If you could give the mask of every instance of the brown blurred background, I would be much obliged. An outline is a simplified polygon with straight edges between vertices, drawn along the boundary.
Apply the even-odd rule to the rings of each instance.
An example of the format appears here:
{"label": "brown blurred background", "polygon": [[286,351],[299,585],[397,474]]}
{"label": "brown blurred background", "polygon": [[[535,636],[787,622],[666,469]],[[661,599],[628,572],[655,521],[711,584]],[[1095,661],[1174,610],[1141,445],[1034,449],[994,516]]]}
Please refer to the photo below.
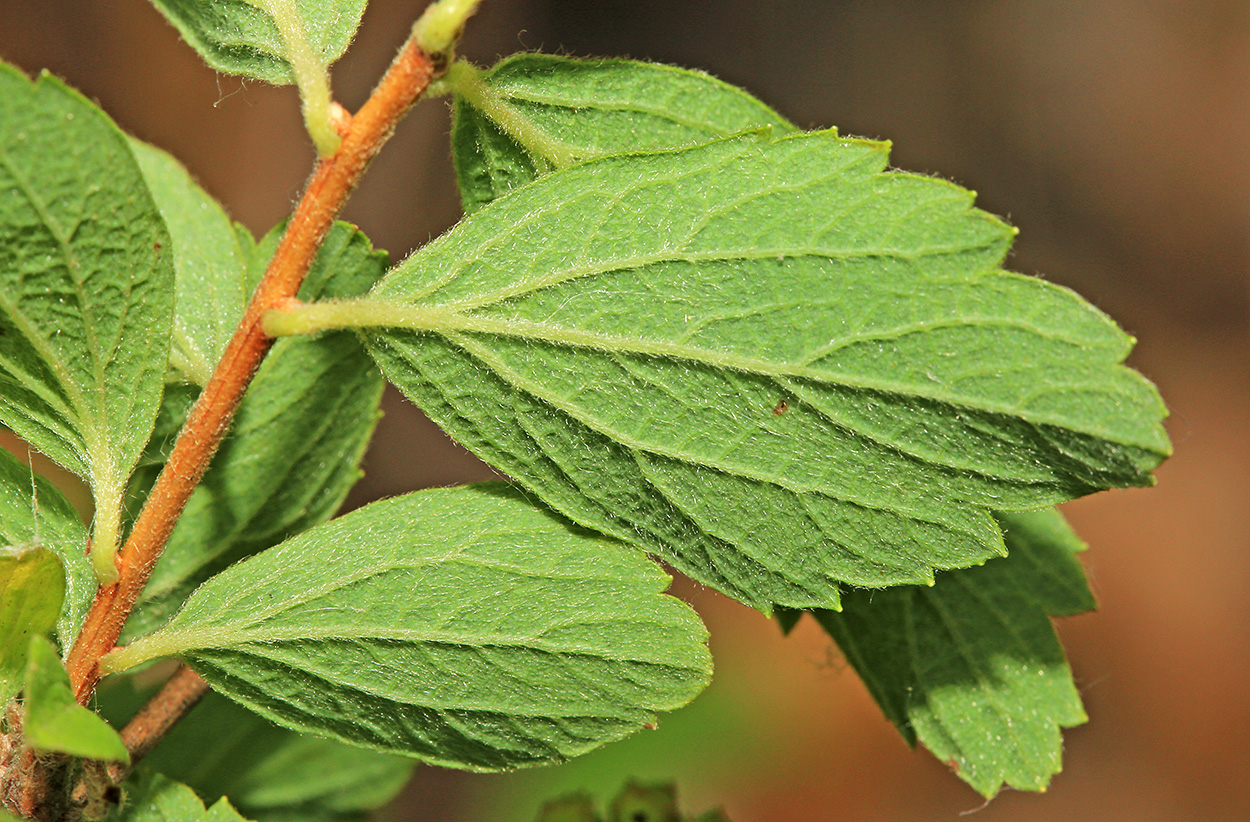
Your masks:
{"label": "brown blurred background", "polygon": [[[950,819],[976,809],[978,820],[1250,820],[1250,328],[1250,4],[1235,0],[1112,0],[931,3],[918,0],[486,0],[461,49],[480,64],[520,49],[645,58],[705,69],[754,92],[797,123],[894,140],[896,166],[943,175],[978,191],[980,206],[1008,217],[1023,230],[1010,265],[1076,288],[1141,339],[1131,361],[1159,385],[1171,408],[1176,456],[1160,469],[1158,488],[1097,495],[1064,508],[1092,548],[1084,557],[1103,605],[1098,612],[1060,625],[1092,722],[1067,734],[1065,769],[1046,796],[1005,792],[987,805],[926,753],[908,750],[828,642],[809,622],[787,640],[764,618],[708,592],[682,586],[710,624],[718,677],[707,693],[651,731],[560,768],[483,777],[423,769],[390,820],[529,822],[542,798],[580,786],[609,794],[627,777],[677,778],[691,811],[724,802],[736,822]],[[145,0],[1,0],[0,56],[32,73],[46,67],[97,100],[126,129],[175,153],[241,222],[260,234],[288,213],[313,159],[293,91],[244,82],[206,69]],[[458,219],[442,101],[417,108],[369,173],[346,214],[397,260]],[[387,396],[387,413],[356,501],[485,476],[485,469],[458,450],[401,398]],[[356,44],[334,73],[336,96],[349,107],[359,106],[425,0],[373,0]]]}

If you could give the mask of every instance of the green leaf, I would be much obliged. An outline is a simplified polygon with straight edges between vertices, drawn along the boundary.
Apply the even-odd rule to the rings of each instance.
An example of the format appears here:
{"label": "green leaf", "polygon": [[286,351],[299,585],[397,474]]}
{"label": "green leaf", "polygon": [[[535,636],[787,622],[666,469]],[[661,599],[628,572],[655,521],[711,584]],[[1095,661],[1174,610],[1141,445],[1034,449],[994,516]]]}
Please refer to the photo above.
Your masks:
{"label": "green leaf", "polygon": [[1149,472],[1170,451],[1154,387],[1120,364],[1133,342],[1106,317],[1066,289],[997,269],[1013,234],[1007,226],[971,206],[971,193],[939,180],[886,171],[886,146],[816,132],[774,141],[751,135],[675,152],[605,158],[548,175],[473,215],[390,272],[366,301],[307,307],[266,321],[278,334],[359,325],[385,375],[454,437],[572,520],[616,537],[641,543],[687,574],[755,607],[837,607],[840,584],[875,587],[928,582],[934,570],[976,565],[1005,551],[992,510],[1033,509],[1108,487],[1151,484]]}
{"label": "green leaf", "polygon": [[102,580],[116,578],[112,560],[119,536],[121,501],[126,482],[152,430],[166,367],[174,296],[169,237],[123,135],[105,115],[83,97],[46,74],[33,84],[13,68],[0,64],[0,421],[54,460],[90,480],[96,505],[93,557]]}
{"label": "green leaf", "polygon": [[25,678],[23,731],[25,742],[34,750],[63,753],[98,760],[129,762],[129,755],[118,733],[98,715],[76,703],[65,668],[53,645],[43,635],[30,636],[27,671]]}
{"label": "green leaf", "polygon": [[[388,803],[404,787],[417,763],[409,758],[389,755],[297,733],[275,725],[218,694],[211,692],[161,740],[144,761],[144,766],[192,788],[205,802],[226,795],[242,814],[259,822],[333,822],[357,818]],[[124,676],[121,684],[109,679],[99,698],[106,715],[124,718],[133,714],[146,700]]]}
{"label": "green leaf", "polygon": [[703,73],[670,66],[626,60],[578,60],[545,54],[521,54],[508,57],[482,74],[466,64],[455,64],[447,78],[455,91],[452,133],[453,157],[464,209],[468,213],[555,168],[602,156],[685,146],[755,128],[770,128],[779,134],[794,131],[793,126],[750,94]]}
{"label": "green leaf", "polygon": [[[72,645],[96,591],[97,583],[86,555],[87,533],[76,511],[56,487],[44,479],[33,477],[31,469],[7,451],[0,449],[0,545],[46,548],[59,558],[63,583],[56,628],[57,640],[64,649]],[[17,648],[24,658],[27,641],[21,638]],[[7,594],[0,597],[0,603],[7,599]],[[0,642],[8,648],[8,640]]]}
{"label": "green leaf", "polygon": [[188,787],[156,773],[145,771],[127,781],[127,789],[124,806],[111,817],[116,822],[240,822],[244,819],[223,796],[207,810],[197,795]]}
{"label": "green leaf", "polygon": [[65,594],[64,570],[56,555],[47,549],[29,543],[25,545],[0,545],[0,706],[4,704],[19,692],[26,667],[28,647],[32,636],[44,636],[52,631],[59,615]]}
{"label": "green leaf", "polygon": [[684,705],[705,686],[711,673],[705,630],[689,607],[662,593],[670,579],[635,550],[566,526],[505,485],[486,485],[423,492],[372,504],[231,567],[200,587],[164,629],[108,656],[105,665],[114,672],[157,656],[180,654],[219,691],[283,726],[450,766],[486,770],[563,760],[638,730],[659,712]]}
{"label": "green leaf", "polygon": [[[359,465],[377,422],[384,381],[353,333],[339,332],[312,339],[280,340],[266,359],[241,404],[229,432],[204,478],[193,494],[128,624],[126,637],[140,636],[161,625],[196,586],[237,560],[274,545],[334,516],[360,475]],[[388,260],[384,252],[374,250],[366,237],[349,224],[337,223],[330,231],[299,294],[303,300],[361,295],[385,272]],[[141,477],[144,483],[153,482],[197,392],[171,385]],[[254,269],[241,274],[251,289],[281,233],[276,229],[258,247]],[[134,494],[145,494],[148,487],[132,486]]]}
{"label": "green leaf", "polygon": [[202,387],[206,383],[243,314],[251,290],[246,268],[254,242],[230,220],[221,206],[196,183],[176,159],[162,151],[132,138],[129,144],[171,236],[176,286],[176,308],[174,316],[170,365],[182,379]]}
{"label": "green leaf", "polygon": [[816,612],[817,619],[836,641],[885,712],[911,744],[920,741],[984,796],[992,796],[1005,784],[1018,789],[1042,790],[1061,766],[1061,729],[1087,720],[1068,665],[1048,616],[1075,614],[1095,607],[1076,553],[1084,547],[1056,511],[1049,511],[1000,515],[1010,555],[979,567],[941,574],[933,587],[908,586],[882,591],[857,591],[844,595],[842,612]]}
{"label": "green leaf", "polygon": [[243,75],[275,84],[296,83],[296,63],[309,59],[323,69],[344,53],[358,28],[367,0],[152,0],[154,4],[210,66],[224,72]]}

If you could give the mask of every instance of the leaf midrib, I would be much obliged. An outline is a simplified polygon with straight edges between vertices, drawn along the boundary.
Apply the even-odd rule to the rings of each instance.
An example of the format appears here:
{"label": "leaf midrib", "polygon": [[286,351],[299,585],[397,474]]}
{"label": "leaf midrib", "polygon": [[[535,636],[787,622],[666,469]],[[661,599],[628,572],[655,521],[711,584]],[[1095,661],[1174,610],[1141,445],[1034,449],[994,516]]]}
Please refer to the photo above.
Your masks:
{"label": "leaf midrib", "polygon": [[[468,547],[495,538],[513,536],[513,531],[487,531],[467,533],[457,545],[440,554],[403,562],[390,562],[359,568],[346,575],[327,580],[294,596],[283,599],[268,608],[256,610],[249,614],[249,624],[254,624],[291,610],[296,607],[349,586],[396,571],[415,570],[450,564],[486,569],[525,578],[582,583],[605,582],[624,584],[618,576],[578,573],[562,574],[550,569],[540,571],[510,562],[498,561],[466,551]],[[200,612],[194,615],[199,619],[211,619],[232,607],[238,599],[218,601],[201,605],[197,603]],[[661,593],[657,587],[652,593]],[[663,581],[656,579],[656,585]]]}
{"label": "leaf midrib", "polygon": [[[521,319],[501,319],[468,314],[443,306],[420,306],[405,302],[369,300],[378,310],[379,320],[362,320],[361,326],[382,326],[436,334],[463,348],[463,334],[501,336],[567,347],[587,348],[611,354],[638,355],[690,361],[714,368],[759,375],[771,378],[792,377],[843,389],[870,391],[894,396],[923,399],[979,413],[986,412],[1016,418],[1032,424],[1048,425],[1133,447],[1151,450],[1153,443],[1133,441],[1119,434],[1076,425],[1070,420],[984,398],[962,398],[949,393],[895,381],[832,373],[811,367],[716,351],[671,342],[622,337]],[[1083,344],[1019,323],[1004,320],[999,322],[983,321],[985,325],[1021,328],[1037,335],[1077,345]],[[1115,362],[1105,362],[1112,370],[1121,368]],[[963,322],[956,325],[977,325],[981,322]],[[1076,386],[1066,386],[1064,390],[1076,390]],[[1103,385],[1104,393],[1113,393]],[[638,442],[630,447],[643,447]]]}
{"label": "leaf midrib", "polygon": [[[573,266],[548,275],[521,280],[505,288],[482,294],[441,302],[438,307],[461,311],[487,307],[510,299],[583,279],[611,275],[668,263],[719,263],[816,259],[843,262],[865,259],[886,258],[907,263],[917,263],[928,258],[976,252],[995,245],[997,241],[988,241],[977,244],[928,245],[921,249],[902,249],[883,246],[837,248],[809,246],[775,246],[763,248],[756,246],[734,250],[688,251],[674,245],[653,253],[601,259],[579,266]],[[468,266],[462,265],[428,288],[404,296],[404,301],[412,302],[427,296],[432,296],[455,281]],[[979,272],[969,272],[959,279],[966,280],[990,274],[996,269],[985,269]],[[682,241],[688,243],[697,233],[697,229]],[[477,262],[479,258],[472,258],[467,263]]]}

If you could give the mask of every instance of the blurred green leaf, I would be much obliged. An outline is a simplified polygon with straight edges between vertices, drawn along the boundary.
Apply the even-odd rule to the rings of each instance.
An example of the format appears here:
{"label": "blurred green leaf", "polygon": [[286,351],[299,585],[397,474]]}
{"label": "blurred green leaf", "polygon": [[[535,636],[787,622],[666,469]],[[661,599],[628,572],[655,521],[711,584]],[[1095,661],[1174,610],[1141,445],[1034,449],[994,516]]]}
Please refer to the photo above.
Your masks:
{"label": "blurred green leaf", "polygon": [[602,818],[596,811],[593,799],[588,793],[581,792],[556,798],[544,803],[536,818],[536,822],[602,822]]}
{"label": "blurred green leaf", "polygon": [[676,785],[672,782],[648,784],[630,780],[609,806],[609,822],[681,822],[681,816],[678,809]]}
{"label": "blurred green leaf", "polygon": [[[226,795],[242,814],[259,822],[340,822],[357,819],[391,801],[407,783],[417,763],[409,758],[389,755],[302,734],[277,726],[218,694],[211,692],[161,740],[144,761],[144,767],[191,787],[206,802]],[[132,692],[133,685],[122,681],[102,690],[101,699],[107,713],[120,721],[133,714],[151,693]]]}
{"label": "blurred green leaf", "polygon": [[732,822],[723,809],[716,807],[694,817],[690,817],[690,822]]}
{"label": "blurred green leaf", "polygon": [[159,774],[144,771],[128,780],[124,805],[110,817],[117,822],[241,822],[244,818],[234,809],[226,798],[222,797],[206,810],[204,805],[192,790]]}

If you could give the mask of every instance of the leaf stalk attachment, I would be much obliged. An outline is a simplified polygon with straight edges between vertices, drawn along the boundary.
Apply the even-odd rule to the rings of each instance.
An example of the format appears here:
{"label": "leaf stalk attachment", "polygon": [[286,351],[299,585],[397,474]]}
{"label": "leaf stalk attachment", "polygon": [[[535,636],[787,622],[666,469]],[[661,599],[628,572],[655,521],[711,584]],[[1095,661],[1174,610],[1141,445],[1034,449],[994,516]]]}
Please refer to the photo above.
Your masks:
{"label": "leaf stalk attachment", "polygon": [[438,0],[427,7],[414,25],[413,37],[418,47],[428,54],[437,55],[445,55],[450,54],[458,40],[469,17],[476,12],[482,0]]}
{"label": "leaf stalk attachment", "polygon": [[334,126],[335,120],[327,66],[308,42],[303,22],[293,0],[263,0],[262,5],[270,13],[287,47],[286,57],[291,66],[301,99],[301,108],[307,130],[316,148],[319,159],[324,160],[333,156],[340,146],[342,138]]}
{"label": "leaf stalk attachment", "polygon": [[485,82],[479,69],[465,60],[459,60],[450,66],[440,83],[440,93],[443,86],[464,98],[470,105],[484,114],[498,127],[514,140],[533,158],[550,166],[552,170],[569,167],[582,159],[564,143],[543,129],[508,102]]}
{"label": "leaf stalk attachment", "polygon": [[435,77],[441,60],[423,50],[411,36],[365,104],[353,118],[337,150],[318,164],[278,248],[218,366],[197,401],[118,558],[118,583],[100,589],[66,662],[77,700],[87,703],[100,677],[99,659],[114,647],[123,627],[190,496],[223,439],[236,408],[274,339],[262,330],[260,320],[267,310],[296,295],[326,234],[366,167],[394,131],[395,126]]}

